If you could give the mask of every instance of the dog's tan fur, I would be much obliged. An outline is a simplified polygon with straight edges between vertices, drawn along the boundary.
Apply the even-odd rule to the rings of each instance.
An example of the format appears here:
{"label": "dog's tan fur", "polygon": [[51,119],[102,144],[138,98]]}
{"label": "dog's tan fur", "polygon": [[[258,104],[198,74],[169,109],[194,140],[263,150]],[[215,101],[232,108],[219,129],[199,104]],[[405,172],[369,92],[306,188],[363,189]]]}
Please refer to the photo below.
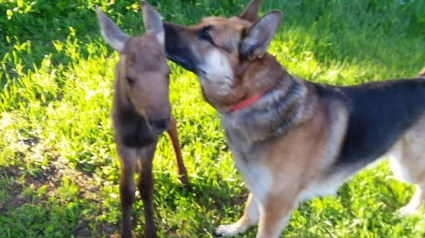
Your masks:
{"label": "dog's tan fur", "polygon": [[[326,89],[322,86],[307,82],[291,75],[283,69],[276,58],[266,52],[268,45],[276,30],[281,18],[280,12],[272,11],[257,21],[257,13],[261,0],[253,0],[240,16],[231,18],[209,17],[202,19],[199,24],[189,27],[184,27],[166,22],[166,51],[167,57],[197,74],[205,100],[222,113],[221,122],[237,168],[242,175],[250,193],[245,211],[241,219],[234,224],[220,226],[216,231],[216,235],[229,236],[244,232],[249,226],[259,223],[257,238],[271,238],[278,237],[284,228],[292,210],[297,206],[298,202],[315,196],[333,193],[340,185],[364,166],[366,162],[360,159],[355,161],[347,167],[339,166],[342,160],[340,157],[349,133],[349,119],[352,114],[349,89],[336,88]],[[391,166],[399,177],[408,182],[417,184],[416,192],[410,203],[400,210],[400,214],[409,214],[416,210],[424,201],[425,177],[425,108],[418,106],[412,114],[414,123],[406,130],[396,130],[397,138],[390,146],[382,146],[383,150],[392,154]],[[268,92],[252,104],[235,111],[229,110],[235,105],[257,94],[262,91]],[[415,87],[425,88],[425,81],[417,78],[410,83]],[[385,89],[386,84],[368,86]],[[179,49],[183,49],[186,43],[188,48],[180,55]],[[180,48],[176,48],[170,41],[176,41]],[[399,85],[405,82],[393,81]],[[421,91],[416,91],[416,95],[421,95]],[[369,158],[368,163],[377,158]]]}
{"label": "dog's tan fur", "polygon": [[[286,222],[292,209],[296,208],[298,201],[333,192],[343,180],[338,174],[329,177],[329,169],[333,164],[340,147],[347,122],[347,113],[345,108],[335,102],[332,111],[328,110],[327,105],[317,99],[314,93],[309,91],[308,87],[304,85],[305,93],[295,100],[305,108],[297,111],[301,114],[281,132],[274,127],[269,130],[262,130],[243,122],[243,112],[225,113],[222,117],[222,124],[225,129],[226,135],[234,157],[236,167],[243,177],[251,193],[249,203],[254,198],[260,212],[257,216],[252,216],[249,211],[254,204],[248,204],[243,216],[235,229],[235,225],[218,227],[217,233],[224,235],[233,235],[243,231],[250,225],[259,221],[259,229],[257,237],[278,237]],[[261,141],[275,133],[275,131],[286,134],[277,138],[263,147],[256,148],[253,152],[251,146],[257,141]],[[302,81],[288,76],[288,81],[294,80],[302,85]],[[260,120],[253,120],[261,125]],[[258,172],[258,167],[265,168]],[[234,232],[227,232],[230,227]],[[287,112],[281,115],[288,116]],[[261,105],[261,100],[257,103]]]}
{"label": "dog's tan fur", "polygon": [[390,167],[396,178],[404,182],[411,183],[416,185],[415,192],[410,202],[398,211],[400,215],[408,215],[414,213],[422,204],[425,200],[425,193],[422,192],[425,188],[425,162],[424,158],[425,154],[425,148],[424,144],[425,140],[425,117],[423,117],[394,145],[392,150],[389,154],[390,160]]}

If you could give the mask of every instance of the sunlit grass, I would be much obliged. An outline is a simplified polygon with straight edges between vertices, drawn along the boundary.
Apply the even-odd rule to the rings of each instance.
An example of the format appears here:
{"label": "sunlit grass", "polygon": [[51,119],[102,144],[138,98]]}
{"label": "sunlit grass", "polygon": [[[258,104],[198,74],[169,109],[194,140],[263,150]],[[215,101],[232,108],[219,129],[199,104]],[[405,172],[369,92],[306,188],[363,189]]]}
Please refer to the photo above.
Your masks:
{"label": "sunlit grass", "polygon": [[[114,69],[118,56],[100,37],[93,7],[98,3],[128,34],[142,34],[140,13],[137,2],[115,1],[20,0],[16,1],[0,0],[0,12],[7,13],[0,20],[0,186],[0,237],[105,237],[118,234],[120,218],[118,183],[119,179],[119,168],[112,136],[110,114]],[[283,22],[269,50],[290,73],[308,80],[335,85],[350,85],[362,82],[415,75],[425,64],[425,1],[376,1],[372,0],[288,1],[264,0],[260,15],[276,8],[283,12]],[[160,237],[211,237],[211,233],[218,224],[236,221],[242,213],[247,192],[240,176],[235,169],[219,121],[219,115],[207,103],[203,102],[195,76],[170,62],[172,71],[170,89],[174,115],[177,119],[180,141],[185,162],[193,188],[192,193],[182,190],[177,178],[171,146],[166,138],[161,138],[154,163],[156,220]],[[394,180],[385,162],[356,176],[339,190],[338,196],[312,200],[304,203],[295,211],[282,237],[425,237],[425,224],[420,215],[401,219],[394,212],[410,199],[413,188]],[[184,24],[196,23],[203,15],[236,15],[247,1],[174,0],[161,0],[153,4],[166,20]],[[136,233],[143,234],[142,202],[137,201],[134,213],[138,219]],[[239,237],[254,237],[255,227]]]}

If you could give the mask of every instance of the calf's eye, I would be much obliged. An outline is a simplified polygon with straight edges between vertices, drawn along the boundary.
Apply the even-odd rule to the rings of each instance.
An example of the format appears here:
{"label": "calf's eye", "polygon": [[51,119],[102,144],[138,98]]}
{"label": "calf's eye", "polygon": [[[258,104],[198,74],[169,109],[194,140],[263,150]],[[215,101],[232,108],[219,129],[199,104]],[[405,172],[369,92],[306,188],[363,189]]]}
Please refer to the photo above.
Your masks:
{"label": "calf's eye", "polygon": [[126,77],[126,80],[129,85],[133,85],[134,84],[134,80],[132,78],[128,77]]}

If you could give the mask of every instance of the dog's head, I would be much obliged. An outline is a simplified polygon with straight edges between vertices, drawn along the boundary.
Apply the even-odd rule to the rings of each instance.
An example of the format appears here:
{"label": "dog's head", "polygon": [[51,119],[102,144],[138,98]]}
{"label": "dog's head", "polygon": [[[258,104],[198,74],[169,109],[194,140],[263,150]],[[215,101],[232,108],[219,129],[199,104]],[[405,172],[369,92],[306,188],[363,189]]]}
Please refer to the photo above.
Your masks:
{"label": "dog's head", "polygon": [[215,17],[205,17],[198,24],[186,27],[170,23],[164,23],[166,40],[165,49],[167,58],[188,70],[196,74],[201,84],[204,98],[219,111],[225,111],[235,104],[251,96],[263,88],[264,84],[270,83],[264,78],[264,82],[257,81],[258,78],[265,77],[275,65],[266,65],[267,49],[280,23],[281,15],[280,11],[272,11],[257,20],[257,14],[261,0],[253,0],[239,16],[229,18]]}

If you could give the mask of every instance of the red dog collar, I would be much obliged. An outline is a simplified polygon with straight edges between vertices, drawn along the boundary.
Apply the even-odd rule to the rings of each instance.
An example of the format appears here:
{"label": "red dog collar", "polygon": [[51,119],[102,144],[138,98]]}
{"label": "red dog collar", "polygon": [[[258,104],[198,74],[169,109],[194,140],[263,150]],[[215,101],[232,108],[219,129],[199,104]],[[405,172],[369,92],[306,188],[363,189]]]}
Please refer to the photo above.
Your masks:
{"label": "red dog collar", "polygon": [[230,112],[233,112],[237,110],[243,109],[243,108],[252,104],[263,96],[266,92],[266,90],[262,90],[264,91],[262,92],[244,100],[234,105],[230,108]]}

